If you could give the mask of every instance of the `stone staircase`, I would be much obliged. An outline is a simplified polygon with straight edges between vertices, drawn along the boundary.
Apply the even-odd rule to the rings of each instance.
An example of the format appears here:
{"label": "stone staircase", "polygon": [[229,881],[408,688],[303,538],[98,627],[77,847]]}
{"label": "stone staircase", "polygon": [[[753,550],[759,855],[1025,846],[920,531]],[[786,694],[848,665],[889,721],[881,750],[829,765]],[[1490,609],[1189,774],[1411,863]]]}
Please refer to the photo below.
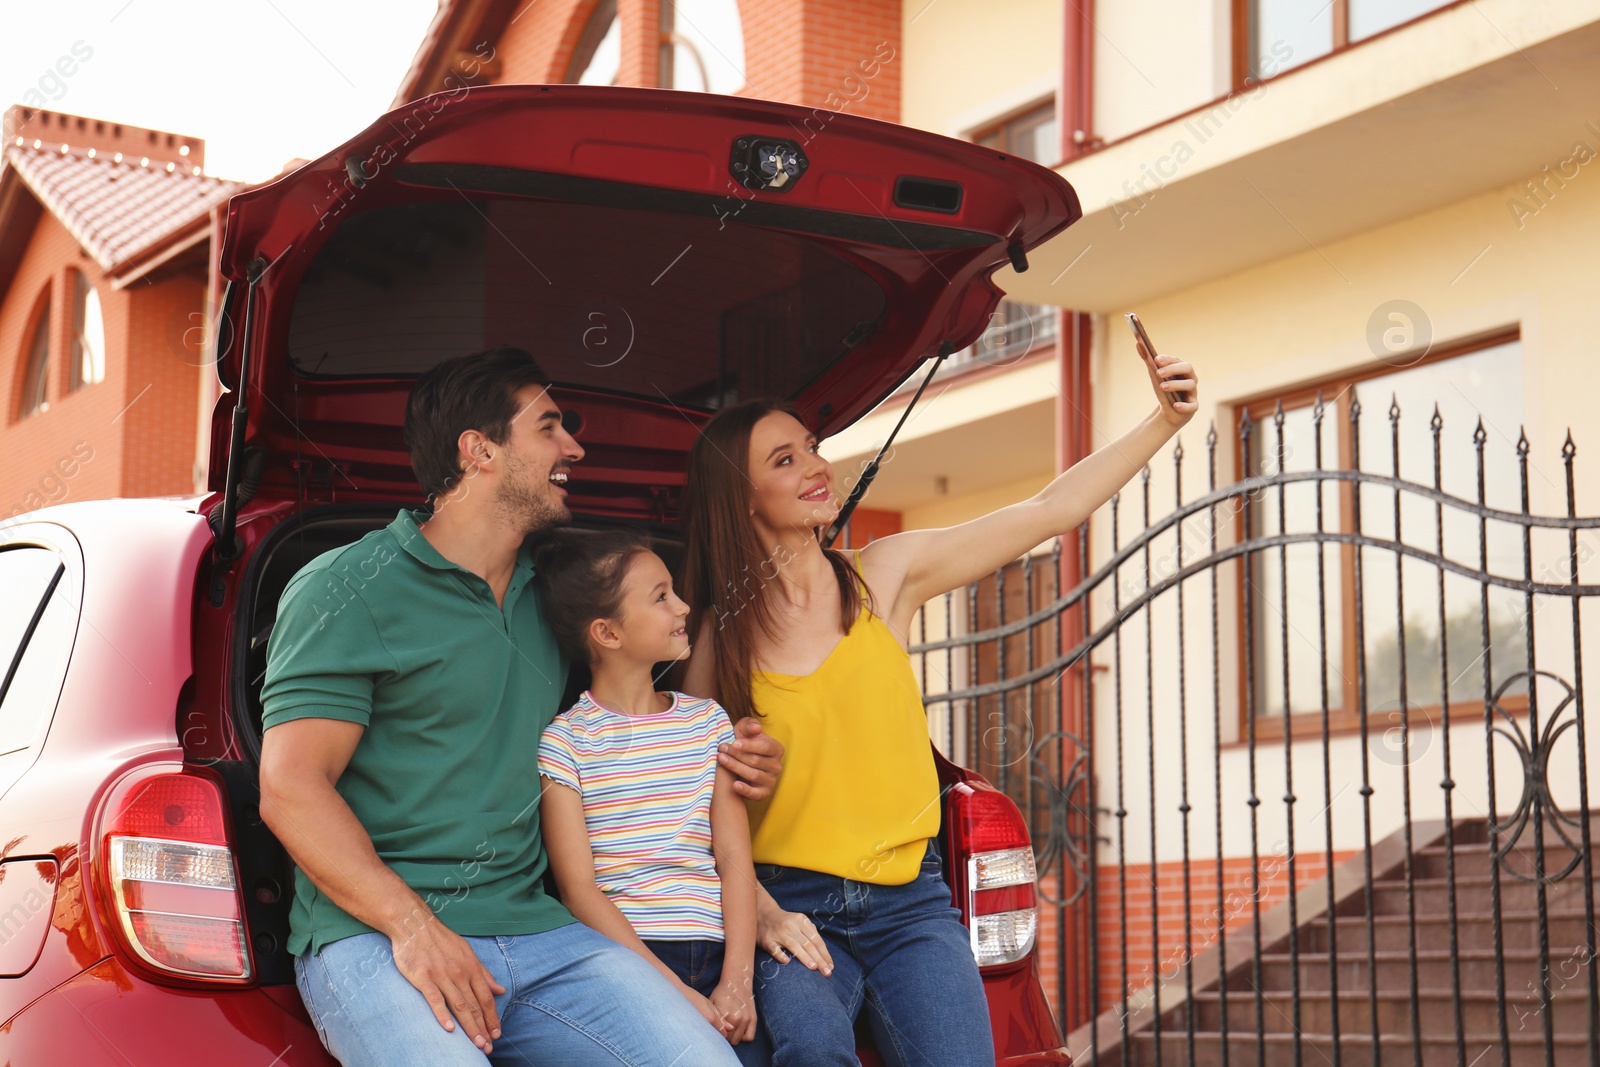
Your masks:
{"label": "stone staircase", "polygon": [[[1298,893],[1299,929],[1289,930],[1286,904],[1262,915],[1262,956],[1257,967],[1250,927],[1227,937],[1228,975],[1218,976],[1215,948],[1193,961],[1195,997],[1188,999],[1183,975],[1162,984],[1159,1024],[1148,989],[1130,1018],[1128,1049],[1121,1049],[1121,1021],[1114,1012],[1100,1017],[1098,1062],[1143,1067],[1215,1067],[1265,1064],[1493,1067],[1498,1064],[1600,1067],[1590,1045],[1589,958],[1596,943],[1587,926],[1583,865],[1545,889],[1550,994],[1548,1011],[1539,996],[1541,931],[1536,887],[1501,870],[1499,887],[1506,1033],[1502,1039],[1492,898],[1494,874],[1485,821],[1457,821],[1455,835],[1456,935],[1460,998],[1458,1035],[1447,858],[1442,823],[1414,826],[1415,986],[1412,979],[1411,924],[1400,834],[1373,846],[1372,920],[1368,921],[1364,857],[1359,855],[1335,870],[1332,882],[1333,930],[1328,922],[1330,881],[1325,879]],[[1548,827],[1545,832],[1547,869],[1558,869],[1575,855]],[[1512,868],[1532,875],[1533,833],[1531,823],[1509,861]],[[1093,1062],[1082,1030],[1069,1043],[1080,1066]],[[1600,816],[1591,815],[1591,840],[1600,845]]]}

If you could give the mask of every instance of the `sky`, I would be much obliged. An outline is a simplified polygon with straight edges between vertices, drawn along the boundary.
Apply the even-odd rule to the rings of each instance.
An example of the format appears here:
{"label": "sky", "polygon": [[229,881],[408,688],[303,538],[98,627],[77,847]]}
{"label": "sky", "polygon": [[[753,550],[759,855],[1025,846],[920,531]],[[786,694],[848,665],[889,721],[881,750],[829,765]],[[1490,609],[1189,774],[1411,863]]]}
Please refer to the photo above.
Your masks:
{"label": "sky", "polygon": [[0,107],[27,102],[51,110],[199,137],[206,141],[206,173],[224,178],[257,181],[273,177],[290,159],[318,157],[365,128],[388,108],[438,6],[433,0],[0,0]]}

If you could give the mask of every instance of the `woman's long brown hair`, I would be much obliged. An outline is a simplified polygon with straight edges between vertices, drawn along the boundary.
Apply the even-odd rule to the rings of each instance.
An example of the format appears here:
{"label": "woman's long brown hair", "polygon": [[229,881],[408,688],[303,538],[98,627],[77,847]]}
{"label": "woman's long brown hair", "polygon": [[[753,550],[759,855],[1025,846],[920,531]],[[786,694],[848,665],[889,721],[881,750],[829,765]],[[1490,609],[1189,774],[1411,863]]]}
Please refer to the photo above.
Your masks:
{"label": "woman's long brown hair", "polygon": [[[714,662],[715,695],[734,721],[756,714],[751,689],[757,634],[776,637],[769,595],[782,561],[771,558],[759,539],[750,515],[749,445],[754,426],[767,415],[781,411],[803,421],[794,409],[781,401],[754,400],[723,409],[704,428],[689,454],[685,500],[686,553],[680,586],[692,607],[690,635],[697,635],[704,620],[709,620]],[[838,580],[842,628],[847,634],[863,606],[863,591],[854,568],[842,552],[824,550]]]}

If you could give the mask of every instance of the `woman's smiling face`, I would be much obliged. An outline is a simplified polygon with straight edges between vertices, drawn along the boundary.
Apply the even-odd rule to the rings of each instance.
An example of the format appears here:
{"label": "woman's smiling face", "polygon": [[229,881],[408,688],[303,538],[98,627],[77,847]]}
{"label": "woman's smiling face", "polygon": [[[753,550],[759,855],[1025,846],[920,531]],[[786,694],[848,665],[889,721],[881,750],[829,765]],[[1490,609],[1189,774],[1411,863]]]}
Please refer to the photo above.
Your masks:
{"label": "woman's smiling face", "polygon": [[834,491],[832,466],[818,454],[818,440],[796,418],[784,412],[771,412],[752,427],[746,466],[751,481],[750,506],[753,521],[764,535],[813,528],[830,524],[839,514],[839,501]]}

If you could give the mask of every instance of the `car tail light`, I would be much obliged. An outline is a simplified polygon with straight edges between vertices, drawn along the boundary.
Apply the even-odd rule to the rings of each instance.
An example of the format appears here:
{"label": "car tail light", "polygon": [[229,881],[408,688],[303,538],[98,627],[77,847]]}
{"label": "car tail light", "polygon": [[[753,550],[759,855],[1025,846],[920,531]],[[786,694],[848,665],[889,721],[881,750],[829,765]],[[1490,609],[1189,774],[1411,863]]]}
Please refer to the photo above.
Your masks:
{"label": "car tail light", "polygon": [[101,859],[107,908],[112,924],[127,950],[160,974],[213,981],[246,982],[252,978],[237,867],[229,842],[223,786],[209,774],[190,770],[135,776],[118,783],[108,796],[100,817]]}
{"label": "car tail light", "polygon": [[958,897],[971,934],[972,949],[979,966],[1010,964],[1024,959],[1034,948],[1038,922],[1035,861],[1027,825],[1015,804],[1004,794],[983,783],[958,783],[950,792],[950,821]]}

